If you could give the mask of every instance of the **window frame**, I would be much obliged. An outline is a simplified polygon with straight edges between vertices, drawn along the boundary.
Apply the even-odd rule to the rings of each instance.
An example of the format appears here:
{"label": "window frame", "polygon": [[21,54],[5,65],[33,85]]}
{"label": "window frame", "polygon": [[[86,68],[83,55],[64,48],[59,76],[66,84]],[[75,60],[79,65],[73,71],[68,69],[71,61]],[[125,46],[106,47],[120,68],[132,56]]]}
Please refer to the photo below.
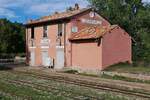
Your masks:
{"label": "window frame", "polygon": [[31,27],[31,39],[34,39],[35,37],[34,31],[34,27]]}
{"label": "window frame", "polygon": [[58,31],[57,36],[61,37],[63,33],[63,24],[61,23],[59,24],[58,25]]}
{"label": "window frame", "polygon": [[73,33],[77,33],[78,31],[78,27],[76,26],[72,26],[71,29],[72,34]]}
{"label": "window frame", "polygon": [[48,38],[48,27],[49,26],[45,25],[43,27],[43,38]]}

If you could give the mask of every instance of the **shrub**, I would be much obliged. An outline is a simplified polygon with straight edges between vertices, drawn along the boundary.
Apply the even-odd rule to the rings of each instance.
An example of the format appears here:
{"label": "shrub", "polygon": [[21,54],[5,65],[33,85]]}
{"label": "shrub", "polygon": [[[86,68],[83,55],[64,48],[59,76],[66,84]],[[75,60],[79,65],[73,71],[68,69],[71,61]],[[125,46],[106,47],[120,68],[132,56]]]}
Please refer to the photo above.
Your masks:
{"label": "shrub", "polygon": [[76,70],[67,70],[63,72],[67,73],[76,74],[79,72]]}

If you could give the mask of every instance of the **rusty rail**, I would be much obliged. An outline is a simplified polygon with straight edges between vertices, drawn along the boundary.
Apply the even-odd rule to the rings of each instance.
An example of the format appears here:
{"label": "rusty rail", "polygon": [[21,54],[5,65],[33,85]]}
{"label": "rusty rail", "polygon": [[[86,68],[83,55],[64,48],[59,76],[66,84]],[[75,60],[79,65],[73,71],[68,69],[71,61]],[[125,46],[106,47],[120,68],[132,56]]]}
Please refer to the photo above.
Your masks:
{"label": "rusty rail", "polygon": [[84,81],[81,79],[82,80],[76,79],[66,78],[60,75],[55,75],[49,76],[51,75],[46,75],[42,74],[29,72],[21,71],[12,71],[12,73],[21,74],[28,75],[39,78],[49,80],[54,80],[54,81],[66,83],[71,84],[82,86],[92,88],[94,89],[105,90],[113,92],[115,92],[129,95],[136,96],[144,98],[146,98],[150,99],[150,93],[148,93],[137,91],[130,90],[118,88],[105,85],[99,84],[100,83],[90,82]]}

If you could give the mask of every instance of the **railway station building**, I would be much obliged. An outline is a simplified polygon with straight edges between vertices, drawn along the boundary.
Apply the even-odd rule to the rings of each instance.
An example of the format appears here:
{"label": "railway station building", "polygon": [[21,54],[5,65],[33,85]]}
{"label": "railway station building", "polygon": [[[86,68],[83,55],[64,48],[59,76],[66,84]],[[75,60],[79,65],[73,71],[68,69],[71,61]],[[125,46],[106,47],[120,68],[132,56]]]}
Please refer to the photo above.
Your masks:
{"label": "railway station building", "polygon": [[127,32],[118,25],[112,25],[104,18],[97,13],[91,8],[80,8],[78,4],[75,4],[75,7],[68,9],[64,12],[56,12],[51,15],[45,16],[40,18],[36,20],[31,20],[26,23],[26,55],[27,63],[31,66],[44,66],[48,67],[48,66],[52,67],[56,69],[61,69],[66,67],[69,68],[74,68],[86,70],[103,70],[111,65],[116,64],[122,62],[127,62],[131,63],[132,61],[131,47],[132,41],[131,43],[131,38]]}

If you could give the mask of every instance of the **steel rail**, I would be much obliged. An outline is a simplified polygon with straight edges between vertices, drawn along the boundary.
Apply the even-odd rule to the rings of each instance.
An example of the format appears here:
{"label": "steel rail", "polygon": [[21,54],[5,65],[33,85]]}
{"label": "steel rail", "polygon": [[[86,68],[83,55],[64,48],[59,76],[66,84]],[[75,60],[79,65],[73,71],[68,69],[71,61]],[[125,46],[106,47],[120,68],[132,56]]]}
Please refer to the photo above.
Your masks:
{"label": "steel rail", "polygon": [[[55,90],[61,90],[51,85],[43,85],[35,83],[29,81],[19,80],[5,79],[7,81],[11,83],[17,84],[25,86],[31,87],[37,90],[45,91],[49,92],[53,94],[53,93],[56,94],[52,91]],[[87,98],[85,99],[92,100],[101,100],[101,99],[96,97],[83,94],[79,93],[76,93],[68,90],[64,90],[65,93],[66,91],[67,95],[62,95],[65,97],[67,97],[74,100],[83,100],[83,98]],[[78,98],[78,97],[82,97],[82,98]],[[70,95],[67,94],[70,93]]]}
{"label": "steel rail", "polygon": [[44,79],[49,80],[54,80],[54,81],[66,83],[71,84],[82,86],[91,88],[96,89],[109,91],[114,92],[125,94],[129,95],[136,96],[144,98],[146,98],[150,99],[150,93],[145,93],[143,92],[130,90],[117,88],[115,87],[108,86],[93,82],[89,82],[77,79],[73,79],[66,77],[66,78],[60,75],[55,75],[49,76],[51,75],[46,75],[39,73],[28,72],[22,71],[13,71],[11,72],[20,74],[29,75],[35,77]]}

